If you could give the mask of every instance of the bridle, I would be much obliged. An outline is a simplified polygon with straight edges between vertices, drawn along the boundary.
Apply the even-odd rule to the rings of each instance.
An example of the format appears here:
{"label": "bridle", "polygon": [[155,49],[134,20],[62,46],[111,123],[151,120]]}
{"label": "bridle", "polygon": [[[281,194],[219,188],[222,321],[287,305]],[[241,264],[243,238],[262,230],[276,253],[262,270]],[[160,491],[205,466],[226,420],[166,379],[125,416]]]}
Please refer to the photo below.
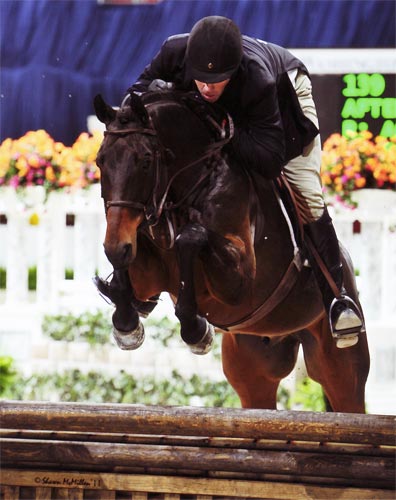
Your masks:
{"label": "bridle", "polygon": [[[136,209],[144,212],[147,222],[152,218],[152,214],[149,215],[147,208],[149,204],[130,200],[113,200],[109,201],[105,201],[106,214],[109,207],[123,207]],[[156,130],[148,128],[137,127],[135,128],[130,128],[114,130],[107,130],[104,132],[104,136],[112,136],[121,137],[132,134],[140,134],[144,135],[157,136]],[[155,181],[152,193],[153,203],[153,207],[156,208],[156,197],[157,185],[159,188],[160,176],[160,159],[161,153],[158,148],[155,152]]]}
{"label": "bridle", "polygon": [[[218,154],[223,146],[228,142],[228,139],[214,143],[204,155],[183,167],[174,174],[167,183],[164,193],[162,195],[159,193],[161,181],[161,152],[166,149],[162,146],[155,151],[155,180],[153,189],[151,195],[151,203],[147,202],[145,203],[129,200],[117,200],[105,201],[105,207],[106,213],[109,208],[114,207],[121,207],[130,208],[142,211],[149,226],[153,226],[157,224],[164,210],[170,211],[181,206],[204,181],[211,173],[214,167],[213,164],[205,171],[183,197],[175,203],[167,201],[167,197],[170,189],[175,179],[185,171],[203,161],[211,158]],[[136,127],[116,130],[106,130],[104,133],[105,136],[109,135],[119,137],[132,134],[140,134],[144,135],[157,136],[157,132],[153,129]]]}

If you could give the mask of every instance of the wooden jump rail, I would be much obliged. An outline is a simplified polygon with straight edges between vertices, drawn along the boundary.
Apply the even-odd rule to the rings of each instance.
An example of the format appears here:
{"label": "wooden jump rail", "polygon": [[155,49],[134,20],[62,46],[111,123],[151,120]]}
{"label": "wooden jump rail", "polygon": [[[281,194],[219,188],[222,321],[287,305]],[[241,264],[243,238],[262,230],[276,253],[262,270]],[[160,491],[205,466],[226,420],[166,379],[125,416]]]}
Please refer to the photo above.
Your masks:
{"label": "wooden jump rail", "polygon": [[4,401],[0,403],[1,414],[1,483],[3,500],[23,498],[129,499],[138,500],[197,500],[249,498],[274,499],[393,499],[395,484],[395,420],[393,416],[231,409],[216,409],[177,407],[154,407],[131,405],[26,402]]}

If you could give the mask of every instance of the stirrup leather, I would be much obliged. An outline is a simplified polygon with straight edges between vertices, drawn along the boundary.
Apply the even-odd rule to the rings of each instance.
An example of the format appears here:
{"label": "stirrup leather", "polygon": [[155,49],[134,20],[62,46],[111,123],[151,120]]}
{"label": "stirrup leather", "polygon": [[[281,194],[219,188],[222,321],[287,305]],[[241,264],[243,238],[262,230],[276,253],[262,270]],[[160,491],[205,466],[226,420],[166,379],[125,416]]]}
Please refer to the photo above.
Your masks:
{"label": "stirrup leather", "polygon": [[[338,339],[345,339],[355,337],[360,333],[365,331],[365,326],[363,317],[357,304],[348,296],[342,296],[338,298],[336,297],[331,303],[328,315],[329,321],[329,325],[333,338]],[[342,311],[336,311],[342,307]]]}

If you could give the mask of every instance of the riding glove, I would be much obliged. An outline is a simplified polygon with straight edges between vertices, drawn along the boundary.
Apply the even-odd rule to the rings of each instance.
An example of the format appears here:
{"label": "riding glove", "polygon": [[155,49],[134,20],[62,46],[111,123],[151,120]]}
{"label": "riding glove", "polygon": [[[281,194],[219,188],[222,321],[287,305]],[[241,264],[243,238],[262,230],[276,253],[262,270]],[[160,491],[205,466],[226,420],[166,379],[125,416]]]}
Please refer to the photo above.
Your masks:
{"label": "riding glove", "polygon": [[161,79],[155,79],[149,84],[148,89],[150,91],[162,91],[173,90],[175,86],[173,82],[167,82]]}

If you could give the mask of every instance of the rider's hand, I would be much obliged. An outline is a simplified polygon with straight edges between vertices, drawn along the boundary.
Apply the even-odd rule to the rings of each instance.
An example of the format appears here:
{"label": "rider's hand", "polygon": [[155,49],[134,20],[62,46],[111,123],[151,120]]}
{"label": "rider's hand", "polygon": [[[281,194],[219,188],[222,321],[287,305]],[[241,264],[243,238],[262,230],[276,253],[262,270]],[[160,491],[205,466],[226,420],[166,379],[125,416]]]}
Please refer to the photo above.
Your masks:
{"label": "rider's hand", "polygon": [[226,116],[223,119],[221,125],[222,132],[221,135],[223,139],[227,139],[230,140],[233,138],[235,131],[234,123],[232,118],[230,114],[226,112]]}
{"label": "rider's hand", "polygon": [[193,93],[188,93],[183,100],[188,107],[203,121],[207,124],[208,128],[212,131],[216,142],[223,141],[228,142],[234,136],[234,125],[231,116],[223,108],[216,104],[211,104],[203,100],[199,93],[195,92]]}
{"label": "rider's hand", "polygon": [[210,110],[210,108],[206,110],[206,113],[204,118],[210,129],[214,132],[215,136],[215,140],[218,142],[223,142],[227,143],[230,139],[231,140],[234,134],[234,124],[232,118],[229,113],[219,108],[215,111],[212,105]]}
{"label": "rider's hand", "polygon": [[162,91],[173,90],[174,88],[174,83],[172,82],[167,82],[161,79],[155,79],[149,84],[148,89],[150,91]]}

